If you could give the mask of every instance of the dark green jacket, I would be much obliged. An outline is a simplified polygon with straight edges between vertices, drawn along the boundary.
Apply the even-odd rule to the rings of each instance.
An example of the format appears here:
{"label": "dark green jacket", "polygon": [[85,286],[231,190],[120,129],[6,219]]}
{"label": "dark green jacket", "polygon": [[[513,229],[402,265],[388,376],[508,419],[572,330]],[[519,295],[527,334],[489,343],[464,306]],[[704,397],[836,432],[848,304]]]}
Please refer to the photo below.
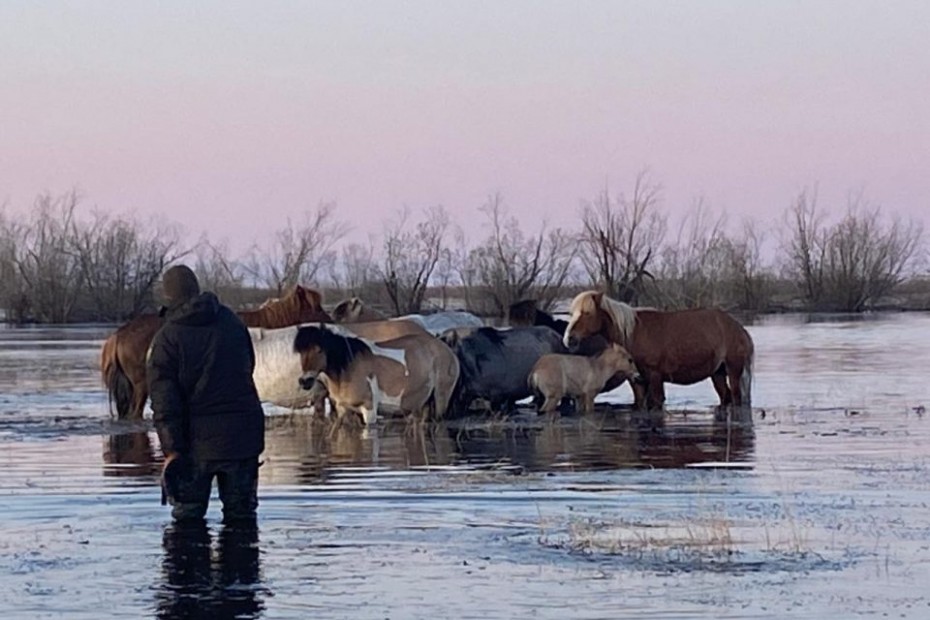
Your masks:
{"label": "dark green jacket", "polygon": [[166,322],[153,339],[147,358],[147,376],[156,429],[165,454],[176,452],[200,460],[236,460],[258,456],[264,450],[264,414],[252,378],[255,362],[254,349],[247,329],[235,313],[220,303],[214,293],[206,292],[183,304],[167,309],[165,313]]}

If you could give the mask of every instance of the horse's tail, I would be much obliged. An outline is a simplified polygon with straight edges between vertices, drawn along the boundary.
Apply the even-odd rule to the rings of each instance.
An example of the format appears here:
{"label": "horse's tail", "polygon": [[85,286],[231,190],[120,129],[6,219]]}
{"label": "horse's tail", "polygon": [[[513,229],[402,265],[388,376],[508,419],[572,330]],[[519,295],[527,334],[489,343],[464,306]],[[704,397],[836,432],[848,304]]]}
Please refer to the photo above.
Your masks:
{"label": "horse's tail", "polygon": [[751,350],[745,362],[740,378],[740,389],[742,405],[747,407],[751,406],[752,371],[753,364],[754,352]]}
{"label": "horse's tail", "polygon": [[103,382],[108,392],[108,404],[112,413],[113,402],[116,403],[117,416],[121,419],[128,417],[130,412],[133,395],[133,386],[119,362],[118,355],[118,338],[116,332],[107,338],[101,350],[101,370]]}

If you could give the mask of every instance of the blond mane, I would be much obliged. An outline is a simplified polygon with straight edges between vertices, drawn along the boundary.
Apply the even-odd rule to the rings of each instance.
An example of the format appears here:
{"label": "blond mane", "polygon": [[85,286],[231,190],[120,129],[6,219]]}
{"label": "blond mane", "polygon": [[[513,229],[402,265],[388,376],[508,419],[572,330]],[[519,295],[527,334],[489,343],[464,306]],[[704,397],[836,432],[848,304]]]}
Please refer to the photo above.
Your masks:
{"label": "blond mane", "polygon": [[[570,319],[569,324],[565,331],[565,337],[566,343],[572,329],[581,315],[595,313],[599,308],[606,313],[614,325],[620,337],[620,345],[629,348],[636,320],[636,309],[623,302],[612,299],[594,290],[579,293],[572,301],[570,308]],[[599,303],[595,297],[600,297]]]}

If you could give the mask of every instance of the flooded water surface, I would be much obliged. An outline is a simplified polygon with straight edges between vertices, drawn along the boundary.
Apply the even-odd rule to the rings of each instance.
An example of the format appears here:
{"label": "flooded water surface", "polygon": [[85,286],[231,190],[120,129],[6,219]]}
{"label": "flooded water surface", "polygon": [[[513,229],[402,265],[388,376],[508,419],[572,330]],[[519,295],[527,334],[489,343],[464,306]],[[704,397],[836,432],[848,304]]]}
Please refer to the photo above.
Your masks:
{"label": "flooded water surface", "polygon": [[205,527],[174,527],[159,500],[160,449],[150,422],[130,423],[111,420],[98,372],[99,347],[112,327],[0,329],[0,495],[0,613],[9,618],[193,617],[286,618],[641,618],[930,617],[930,423],[924,409],[930,402],[930,315],[901,314],[864,317],[765,317],[749,327],[756,345],[752,412],[717,414],[711,383],[669,387],[665,414],[632,413],[628,386],[601,397],[595,416],[538,417],[527,410],[510,419],[473,418],[416,428],[391,420],[372,430],[332,429],[304,414],[268,409],[257,527],[226,528],[219,523],[219,500],[213,498]]}

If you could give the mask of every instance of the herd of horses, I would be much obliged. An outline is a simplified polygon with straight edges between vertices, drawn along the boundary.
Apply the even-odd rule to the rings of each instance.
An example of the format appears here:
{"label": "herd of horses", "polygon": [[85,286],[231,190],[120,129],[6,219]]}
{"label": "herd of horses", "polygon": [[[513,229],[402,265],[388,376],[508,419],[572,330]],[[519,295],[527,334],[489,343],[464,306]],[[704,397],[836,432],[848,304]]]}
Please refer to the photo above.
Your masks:
{"label": "herd of horses", "polygon": [[[596,394],[630,382],[636,409],[662,409],[665,402],[664,383],[691,384],[710,378],[722,407],[751,405],[753,343],[748,331],[732,316],[719,308],[670,311],[632,307],[594,290],[581,293],[572,300],[568,320],[557,319],[538,308],[532,299],[511,305],[508,327],[490,327],[472,313],[455,311],[386,318],[357,298],[344,300],[328,313],[318,292],[299,285],[282,298],[270,300],[257,309],[238,312],[252,338],[256,360],[253,378],[263,402],[294,409],[309,407],[322,413],[327,399],[338,421],[354,414],[366,424],[374,423],[378,415],[401,414],[421,420],[461,414],[477,408],[499,412],[511,412],[518,401],[532,396],[539,411],[549,412],[574,400],[579,411],[591,411]],[[147,397],[145,362],[150,343],[164,320],[155,314],[139,316],[119,328],[104,342],[100,356],[103,381],[119,418],[142,418]]]}

